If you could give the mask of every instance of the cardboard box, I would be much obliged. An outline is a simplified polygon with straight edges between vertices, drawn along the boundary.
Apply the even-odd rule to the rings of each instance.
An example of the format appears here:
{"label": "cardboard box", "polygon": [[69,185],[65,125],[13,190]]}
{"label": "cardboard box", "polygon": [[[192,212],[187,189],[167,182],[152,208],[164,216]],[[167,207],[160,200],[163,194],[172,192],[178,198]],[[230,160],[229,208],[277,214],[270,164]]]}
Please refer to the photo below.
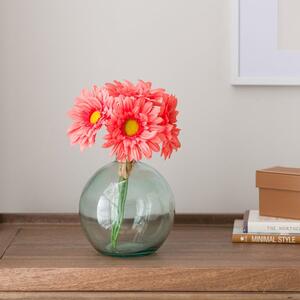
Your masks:
{"label": "cardboard box", "polygon": [[259,189],[259,209],[260,215],[265,216],[278,217],[285,218],[300,219],[300,168],[274,167],[256,171],[256,185]]}

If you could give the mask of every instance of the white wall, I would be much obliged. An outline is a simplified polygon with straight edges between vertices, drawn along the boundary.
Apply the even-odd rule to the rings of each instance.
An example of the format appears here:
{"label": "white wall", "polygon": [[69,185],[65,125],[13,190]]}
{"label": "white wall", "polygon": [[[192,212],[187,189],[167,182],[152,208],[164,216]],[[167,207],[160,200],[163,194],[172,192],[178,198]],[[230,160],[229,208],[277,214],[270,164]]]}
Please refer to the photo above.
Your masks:
{"label": "white wall", "polygon": [[255,169],[276,165],[300,166],[300,87],[232,87],[229,82],[230,66],[230,0],[116,0],[112,1],[98,0],[0,0],[0,135],[0,212],[77,212],[79,195],[84,184],[97,168],[110,161],[107,150],[96,147],[81,154],[78,147],[71,148],[65,133],[71,121],[65,116],[79,90],[94,83],[100,84],[115,79],[152,80],[156,87],[163,87],[177,95],[180,100],[180,120],[182,149],[165,163],[159,156],[149,162],[164,174],[175,191],[178,212],[240,212],[258,205],[258,195],[255,186]]}
{"label": "white wall", "polygon": [[300,1],[298,0],[278,0],[278,45],[280,49],[287,50],[300,50],[300,30],[299,21]]}

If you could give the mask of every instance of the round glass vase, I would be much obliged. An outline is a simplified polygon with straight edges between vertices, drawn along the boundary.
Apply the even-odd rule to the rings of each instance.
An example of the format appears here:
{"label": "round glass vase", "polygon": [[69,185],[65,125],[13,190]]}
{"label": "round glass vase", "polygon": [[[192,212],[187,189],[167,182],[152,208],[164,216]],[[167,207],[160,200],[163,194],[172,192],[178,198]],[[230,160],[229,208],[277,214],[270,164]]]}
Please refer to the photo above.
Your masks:
{"label": "round glass vase", "polygon": [[82,227],[88,239],[95,249],[101,253],[106,255],[122,257],[147,255],[156,251],[163,243],[167,237],[172,227],[174,218],[174,197],[171,188],[165,179],[155,169],[144,163],[138,162],[113,162],[101,168],[93,175],[84,188],[80,200],[79,212]]}

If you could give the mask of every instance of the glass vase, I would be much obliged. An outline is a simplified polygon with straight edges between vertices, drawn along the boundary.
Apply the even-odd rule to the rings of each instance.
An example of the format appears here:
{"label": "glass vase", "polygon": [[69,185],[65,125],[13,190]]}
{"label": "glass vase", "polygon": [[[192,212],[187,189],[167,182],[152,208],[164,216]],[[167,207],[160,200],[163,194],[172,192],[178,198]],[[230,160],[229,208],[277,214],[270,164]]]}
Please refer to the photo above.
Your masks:
{"label": "glass vase", "polygon": [[170,187],[165,179],[155,169],[144,163],[140,162],[113,162],[98,170],[87,183],[81,195],[79,212],[82,227],[88,239],[95,249],[101,253],[106,255],[122,257],[147,255],[156,251],[163,243],[167,237],[172,227],[174,218],[174,198]]}

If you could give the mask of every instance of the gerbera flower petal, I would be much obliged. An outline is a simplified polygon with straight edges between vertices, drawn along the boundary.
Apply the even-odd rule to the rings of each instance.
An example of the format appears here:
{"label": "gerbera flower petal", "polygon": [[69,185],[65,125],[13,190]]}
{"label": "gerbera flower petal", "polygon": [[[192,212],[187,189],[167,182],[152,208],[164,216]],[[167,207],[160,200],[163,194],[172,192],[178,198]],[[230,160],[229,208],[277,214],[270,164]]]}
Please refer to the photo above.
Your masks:
{"label": "gerbera flower petal", "polygon": [[163,142],[162,147],[161,155],[164,156],[165,159],[170,158],[171,155],[174,150],[177,151],[181,146],[178,136],[180,131],[181,130],[174,125],[171,130],[165,137]]}
{"label": "gerbera flower petal", "polygon": [[141,138],[147,140],[152,139],[157,135],[157,131],[151,131],[153,132],[145,130],[140,134],[140,136]]}
{"label": "gerbera flower petal", "polygon": [[147,159],[151,158],[152,154],[152,152],[150,147],[147,143],[143,142],[140,143],[140,147],[142,151],[142,152],[146,158],[149,158]]}
{"label": "gerbera flower petal", "polygon": [[81,92],[80,96],[75,99],[75,103],[73,108],[69,111],[69,115],[72,119],[74,123],[70,127],[67,132],[72,145],[76,143],[80,145],[80,149],[83,150],[88,147],[95,143],[96,135],[98,131],[107,120],[108,112],[106,108],[106,103],[110,98],[109,94],[105,89],[94,86],[91,91],[84,89]]}

